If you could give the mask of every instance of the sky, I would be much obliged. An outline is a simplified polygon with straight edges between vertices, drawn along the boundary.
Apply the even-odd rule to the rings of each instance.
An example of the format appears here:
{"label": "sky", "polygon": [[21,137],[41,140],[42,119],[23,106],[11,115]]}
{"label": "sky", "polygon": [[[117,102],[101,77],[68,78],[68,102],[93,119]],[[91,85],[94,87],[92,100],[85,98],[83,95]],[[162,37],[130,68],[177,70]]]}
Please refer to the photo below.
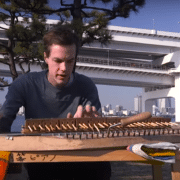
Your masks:
{"label": "sky", "polygon": [[[180,32],[180,19],[180,0],[146,0],[146,3],[144,7],[139,9],[139,12],[137,13],[132,12],[129,18],[118,18],[110,22],[110,25],[127,27],[147,29],[154,29],[162,31],[175,32]],[[119,86],[115,86],[97,85],[98,90],[101,103],[103,106],[109,104],[111,104],[114,109],[116,105],[121,105],[125,108],[131,110],[135,109],[134,108],[134,99],[137,95],[141,95],[142,89],[143,88],[125,87]],[[7,92],[7,90],[5,91],[0,91],[0,103],[2,103]],[[52,6],[56,6],[57,0],[51,0],[51,4]],[[65,1],[68,2],[73,2],[71,1]]]}

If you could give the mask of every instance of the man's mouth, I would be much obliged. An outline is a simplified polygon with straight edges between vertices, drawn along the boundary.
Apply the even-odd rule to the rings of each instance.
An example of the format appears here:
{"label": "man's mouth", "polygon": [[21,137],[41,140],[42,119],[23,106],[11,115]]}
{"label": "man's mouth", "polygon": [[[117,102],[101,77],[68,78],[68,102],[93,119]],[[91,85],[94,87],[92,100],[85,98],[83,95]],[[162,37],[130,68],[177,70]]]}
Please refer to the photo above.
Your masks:
{"label": "man's mouth", "polygon": [[59,74],[58,73],[57,78],[63,79],[67,77],[67,75],[63,74]]}

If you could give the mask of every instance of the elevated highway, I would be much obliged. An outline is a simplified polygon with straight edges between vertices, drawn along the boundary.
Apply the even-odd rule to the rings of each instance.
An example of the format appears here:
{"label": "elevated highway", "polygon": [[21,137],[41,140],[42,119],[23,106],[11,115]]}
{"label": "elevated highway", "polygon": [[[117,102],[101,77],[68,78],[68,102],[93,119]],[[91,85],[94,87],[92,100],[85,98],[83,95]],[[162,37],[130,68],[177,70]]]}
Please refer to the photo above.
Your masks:
{"label": "elevated highway", "polygon": [[[89,58],[83,58],[79,57],[76,64],[76,72],[83,74],[89,77],[97,84],[109,85],[122,86],[136,87],[149,88],[160,88],[158,89],[173,87],[174,85],[174,76],[170,74],[168,70],[159,69],[152,69],[152,68],[148,66],[143,68],[144,67],[129,67],[128,64],[123,65],[119,64],[116,64],[116,61],[111,60],[111,64],[109,65],[107,61],[108,60],[103,60],[95,61],[95,59]],[[4,76],[6,77],[11,76],[8,65],[2,65],[1,63],[0,70],[0,76]],[[30,64],[31,71],[41,71],[42,69],[39,65],[35,64]],[[22,72],[17,63],[16,65],[17,71],[18,71],[20,75]],[[26,71],[28,68],[27,64],[24,63],[23,67]]]}

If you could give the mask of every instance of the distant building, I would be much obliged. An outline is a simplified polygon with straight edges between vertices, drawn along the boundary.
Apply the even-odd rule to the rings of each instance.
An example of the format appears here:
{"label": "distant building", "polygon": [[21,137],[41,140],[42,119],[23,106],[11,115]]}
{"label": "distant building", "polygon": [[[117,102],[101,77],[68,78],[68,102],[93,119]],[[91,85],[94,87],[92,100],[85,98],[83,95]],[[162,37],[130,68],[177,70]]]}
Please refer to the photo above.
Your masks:
{"label": "distant building", "polygon": [[175,113],[175,108],[169,107],[165,109],[167,110],[165,111],[169,114],[170,114],[174,115]]}
{"label": "distant building", "polygon": [[115,116],[116,114],[116,113],[115,109],[111,109],[110,111],[109,109],[109,115],[111,115]]}
{"label": "distant building", "polygon": [[159,114],[159,110],[157,106],[155,105],[153,105],[152,108],[152,115],[156,115]]}
{"label": "distant building", "polygon": [[107,112],[107,110],[106,106],[102,106],[102,112]]}
{"label": "distant building", "polygon": [[117,105],[116,106],[115,111],[118,112],[120,112],[123,108],[123,106]]}
{"label": "distant building", "polygon": [[106,105],[106,106],[108,113],[111,109],[112,111],[112,106],[113,105],[110,104]]}
{"label": "distant building", "polygon": [[160,113],[165,114],[167,108],[171,108],[171,98],[164,98],[156,100],[158,101],[158,105]]}
{"label": "distant building", "polygon": [[128,116],[129,116],[130,112],[130,111],[126,109],[122,109],[124,110],[121,110],[122,114]]}
{"label": "distant building", "polygon": [[139,113],[143,112],[142,111],[142,96],[138,96],[134,98],[134,111],[138,112]]}
{"label": "distant building", "polygon": [[102,112],[102,116],[108,116],[109,114],[109,112],[103,111]]}
{"label": "distant building", "polygon": [[138,114],[138,112],[133,110],[130,110],[129,115],[132,116]]}

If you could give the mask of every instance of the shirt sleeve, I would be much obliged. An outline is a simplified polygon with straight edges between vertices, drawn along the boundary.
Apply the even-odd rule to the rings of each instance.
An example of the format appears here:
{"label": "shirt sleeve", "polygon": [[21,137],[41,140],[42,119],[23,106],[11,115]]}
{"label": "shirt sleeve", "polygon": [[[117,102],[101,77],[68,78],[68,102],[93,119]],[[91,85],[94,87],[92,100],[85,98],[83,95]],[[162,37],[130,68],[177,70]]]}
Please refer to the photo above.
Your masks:
{"label": "shirt sleeve", "polygon": [[84,96],[82,105],[84,106],[88,105],[95,106],[97,111],[101,114],[102,114],[101,108],[101,104],[100,102],[97,88],[91,79],[85,81],[87,81],[87,82],[85,86],[84,87],[85,96]]}
{"label": "shirt sleeve", "polygon": [[6,96],[6,99],[0,111],[1,115],[2,113],[2,117],[0,120],[0,133],[9,132],[10,132],[11,126],[13,122],[16,117],[16,115],[18,112],[20,107],[25,105],[24,97],[24,93],[23,82],[21,82],[22,78],[17,78],[11,85],[8,90],[8,92]]}

